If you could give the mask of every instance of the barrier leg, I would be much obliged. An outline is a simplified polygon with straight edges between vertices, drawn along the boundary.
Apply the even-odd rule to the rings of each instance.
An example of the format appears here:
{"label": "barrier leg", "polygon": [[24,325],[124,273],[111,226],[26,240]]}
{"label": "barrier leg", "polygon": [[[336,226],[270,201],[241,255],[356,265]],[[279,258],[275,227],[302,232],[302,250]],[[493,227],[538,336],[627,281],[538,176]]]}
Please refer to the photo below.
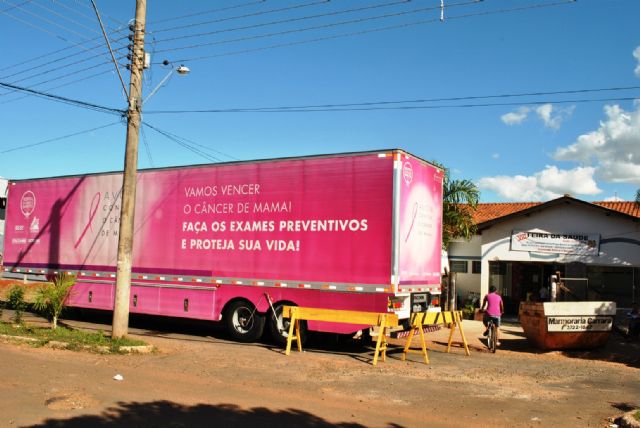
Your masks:
{"label": "barrier leg", "polygon": [[412,324],[411,329],[411,330],[408,337],[407,338],[405,346],[403,352],[402,361],[405,361],[406,359],[407,354],[410,350],[409,349],[411,345],[415,332],[415,328]]}
{"label": "barrier leg", "polygon": [[448,341],[448,344],[446,352],[449,353],[450,351],[451,346],[454,332],[455,330],[456,323],[452,321],[452,322],[450,325],[450,333]]}
{"label": "barrier leg", "polygon": [[[382,360],[385,361],[386,359],[386,316],[381,316],[379,324],[379,333],[378,338],[376,343],[376,347],[374,355],[373,364],[374,366],[377,365],[377,362],[381,349],[383,353],[382,356]],[[384,340],[384,345],[382,344]]]}
{"label": "barrier leg", "polygon": [[301,335],[300,325],[300,321],[301,320],[297,319],[295,321],[295,331],[296,329],[295,339],[297,343],[298,351],[301,352],[302,352]]}
{"label": "barrier leg", "polygon": [[[292,309],[291,314],[289,332],[288,331],[287,343],[285,353],[288,356],[290,353],[291,347],[291,343],[294,337],[294,328],[296,325],[297,320],[296,317],[296,311]],[[299,348],[300,348],[300,344],[298,343]]]}
{"label": "barrier leg", "polygon": [[470,356],[470,352],[468,346],[468,344],[462,327],[462,323],[461,312],[456,310],[455,315],[456,321],[458,324],[466,354],[468,356]]}
{"label": "barrier leg", "polygon": [[426,345],[424,330],[423,326],[420,326],[420,334],[422,349],[422,353],[424,357],[425,364],[429,365],[429,362]]}

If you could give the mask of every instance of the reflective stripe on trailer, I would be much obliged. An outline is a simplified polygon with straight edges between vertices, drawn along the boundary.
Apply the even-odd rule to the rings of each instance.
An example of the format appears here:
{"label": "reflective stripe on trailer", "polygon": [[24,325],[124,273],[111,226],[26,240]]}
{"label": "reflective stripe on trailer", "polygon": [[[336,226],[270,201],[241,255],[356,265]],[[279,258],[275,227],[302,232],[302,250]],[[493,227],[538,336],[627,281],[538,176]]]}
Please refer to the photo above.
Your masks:
{"label": "reflective stripe on trailer", "polygon": [[[149,282],[161,286],[167,286],[178,283],[180,288],[189,288],[188,284],[203,284],[200,288],[211,289],[204,284],[212,284],[215,288],[224,285],[237,285],[244,286],[290,288],[330,291],[366,293],[392,293],[393,288],[392,284],[371,284],[365,285],[359,284],[316,282],[299,282],[295,281],[285,282],[261,279],[231,278],[224,278],[193,276],[176,276],[164,274],[142,273],[131,272],[132,284],[139,286],[151,286]],[[84,282],[107,283],[109,278],[113,279],[117,276],[113,272],[81,270],[83,271],[63,271],[68,274],[78,274],[78,279]],[[58,270],[39,269],[28,273],[45,274],[49,273],[58,274]],[[2,270],[8,273],[27,273],[24,268],[13,269],[6,267]]]}

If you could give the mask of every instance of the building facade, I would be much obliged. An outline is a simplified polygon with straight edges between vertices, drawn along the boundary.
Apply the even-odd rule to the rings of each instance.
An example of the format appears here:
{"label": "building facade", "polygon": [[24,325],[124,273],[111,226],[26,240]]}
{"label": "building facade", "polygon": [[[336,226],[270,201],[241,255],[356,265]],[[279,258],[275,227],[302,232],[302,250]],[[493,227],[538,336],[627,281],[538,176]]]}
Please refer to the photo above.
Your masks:
{"label": "building facade", "polygon": [[480,204],[474,216],[479,232],[471,241],[457,241],[451,244],[448,251],[449,265],[452,272],[456,272],[456,285],[459,304],[486,294],[490,285],[496,286],[504,298],[506,313],[516,314],[521,300],[538,299],[542,288],[549,290],[551,275],[558,275],[563,285],[559,298],[563,300],[613,300],[622,309],[640,301],[640,206],[634,202],[586,202],[567,196],[544,203]]}

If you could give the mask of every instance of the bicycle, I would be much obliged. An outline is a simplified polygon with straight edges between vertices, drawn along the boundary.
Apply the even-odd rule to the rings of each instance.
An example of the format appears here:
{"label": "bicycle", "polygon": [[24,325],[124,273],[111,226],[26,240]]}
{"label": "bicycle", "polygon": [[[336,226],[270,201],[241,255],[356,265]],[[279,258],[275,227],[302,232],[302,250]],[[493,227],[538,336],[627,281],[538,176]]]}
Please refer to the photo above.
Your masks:
{"label": "bicycle", "polygon": [[495,353],[497,348],[497,326],[492,318],[489,318],[487,324],[488,331],[487,340],[487,346],[492,353]]}

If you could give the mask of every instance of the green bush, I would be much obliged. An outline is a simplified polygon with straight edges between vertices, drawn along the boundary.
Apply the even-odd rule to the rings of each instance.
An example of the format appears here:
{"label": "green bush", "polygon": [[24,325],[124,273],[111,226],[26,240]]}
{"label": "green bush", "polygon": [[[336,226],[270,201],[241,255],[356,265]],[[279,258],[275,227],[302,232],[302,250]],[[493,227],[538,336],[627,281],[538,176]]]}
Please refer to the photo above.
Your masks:
{"label": "green bush", "polygon": [[462,308],[463,316],[466,319],[474,319],[475,311],[475,307],[473,303],[468,303]]}
{"label": "green bush", "polygon": [[76,276],[71,274],[61,273],[51,278],[51,282],[44,285],[37,290],[33,307],[37,310],[45,314],[52,322],[52,328],[56,330],[59,317],[65,307],[72,288],[76,281]]}
{"label": "green bush", "polygon": [[22,314],[27,307],[27,304],[24,299],[24,288],[18,285],[14,285],[10,290],[8,294],[8,302],[9,308],[15,310],[15,314],[13,319],[14,323],[18,324],[22,324]]}

